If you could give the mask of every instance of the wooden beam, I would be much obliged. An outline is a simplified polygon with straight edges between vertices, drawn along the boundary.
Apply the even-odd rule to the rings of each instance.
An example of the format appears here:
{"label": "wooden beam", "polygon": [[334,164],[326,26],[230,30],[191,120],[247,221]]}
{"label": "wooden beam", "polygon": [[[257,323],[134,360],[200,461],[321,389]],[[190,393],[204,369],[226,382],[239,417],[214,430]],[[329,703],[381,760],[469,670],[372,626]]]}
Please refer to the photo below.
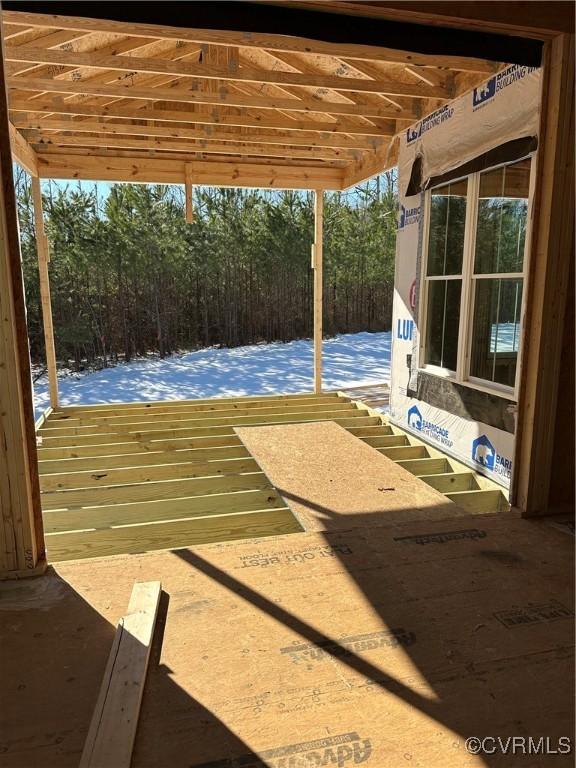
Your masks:
{"label": "wooden beam", "polygon": [[149,483],[178,480],[216,475],[234,475],[250,472],[256,472],[259,468],[256,462],[250,457],[234,457],[225,459],[200,461],[195,465],[188,462],[174,463],[157,466],[151,466],[110,469],[100,473],[96,472],[92,469],[85,472],[56,473],[41,476],[41,491],[47,492],[85,488],[96,488],[113,485],[123,486],[131,484]]}
{"label": "wooden beam", "polygon": [[[107,507],[101,507],[94,511],[94,522],[99,529],[138,524],[165,522],[203,517],[216,517],[222,515],[232,515],[242,512],[254,513],[263,510],[286,509],[286,504],[273,488],[262,490],[247,490],[196,497],[122,505],[113,504]],[[85,527],[85,510],[45,511],[44,516],[47,533],[63,533],[68,531],[81,530]]]}
{"label": "wooden beam", "polygon": [[186,209],[185,214],[187,223],[192,224],[194,220],[193,199],[193,189],[192,178],[193,180],[192,168],[188,165],[185,166],[185,195]]}
{"label": "wooden beam", "polygon": [[229,403],[221,403],[209,406],[192,404],[179,404],[183,401],[168,401],[166,406],[144,406],[140,408],[131,408],[123,410],[99,411],[88,412],[69,410],[63,412],[53,412],[49,427],[53,429],[61,427],[75,427],[118,424],[166,421],[175,421],[179,424],[181,419],[193,419],[197,416],[220,415],[231,416],[257,414],[255,415],[289,412],[325,411],[328,404],[330,410],[349,410],[353,408],[352,404],[343,399],[335,399],[325,395],[307,400],[299,398],[288,401],[271,401],[266,405],[266,401],[246,402],[237,402],[231,399]]}
{"label": "wooden beam", "polygon": [[161,583],[157,581],[135,582],[126,615],[119,622],[81,758],[79,768],[130,768],[131,759],[138,721],[161,593]]}
{"label": "wooden beam", "polygon": [[10,122],[9,126],[11,146],[12,155],[15,161],[26,171],[33,176],[37,176],[37,159],[36,154],[29,144],[14,126]]}
{"label": "wooden beam", "polygon": [[[38,160],[40,178],[97,180],[104,181],[179,184],[185,184],[185,161],[152,158],[148,159],[120,157],[40,154]],[[195,183],[199,185],[283,189],[340,189],[342,185],[342,169],[336,168],[286,166],[210,161],[191,162]]]}
{"label": "wooden beam", "polygon": [[397,130],[392,119],[389,126],[377,127],[371,124],[338,119],[331,122],[323,122],[311,120],[293,120],[287,117],[271,115],[253,117],[244,115],[226,114],[216,113],[213,109],[209,112],[148,107],[139,109],[119,106],[114,103],[105,106],[97,107],[86,105],[81,102],[65,102],[58,98],[52,99],[46,97],[31,100],[21,99],[11,99],[9,107],[12,113],[16,112],[79,115],[94,117],[114,117],[143,120],[152,120],[223,126],[234,126],[252,128],[271,128],[292,131],[315,131],[337,133],[356,134],[366,136],[393,136]]}
{"label": "wooden beam", "polygon": [[[125,444],[133,443],[133,447],[142,450],[142,443],[150,443],[145,449],[165,449],[167,445],[172,448],[178,445],[185,449],[195,443],[201,444],[197,438],[218,438],[218,445],[223,446],[221,439],[234,435],[234,426],[255,425],[271,422],[267,417],[241,417],[241,419],[221,421],[213,425],[178,428],[140,430],[136,432],[121,431],[122,445],[118,445],[119,435],[114,431],[99,431],[93,434],[69,435],[57,437],[42,435],[42,457],[46,458],[45,449],[73,448],[78,450],[78,455],[89,455],[83,452],[84,448],[96,448],[100,445],[105,449],[101,454],[98,449],[94,455],[108,455],[112,445],[114,452],[124,451]],[[289,421],[313,421],[332,420],[346,427],[372,426],[375,422],[373,417],[367,416],[367,411],[357,410],[353,412],[331,411],[324,411],[316,413],[280,415],[274,419],[274,424]],[[117,501],[112,493],[110,504]],[[97,503],[102,499],[97,498],[90,501]],[[51,499],[60,505],[61,500]],[[134,452],[130,447],[124,452]],[[165,488],[166,494],[171,489]]]}
{"label": "wooden beam", "polygon": [[321,73],[304,73],[281,70],[268,70],[244,66],[234,69],[182,61],[172,61],[167,59],[93,53],[80,53],[25,46],[6,46],[6,57],[7,61],[19,61],[70,66],[81,68],[92,68],[140,73],[147,73],[205,80],[218,80],[230,83],[239,82],[285,86],[310,87],[352,92],[412,96],[418,98],[446,98],[448,93],[442,85],[405,83],[384,77],[373,79],[343,77]]}
{"label": "wooden beam", "polygon": [[314,346],[314,391],[317,395],[322,392],[322,339],[323,327],[322,323],[323,307],[323,223],[324,201],[322,190],[316,190],[314,201],[314,241],[313,250],[314,260],[313,264],[314,268]]}
{"label": "wooden beam", "polygon": [[389,144],[377,151],[375,158],[373,155],[368,158],[348,167],[344,172],[344,177],[343,188],[347,189],[362,183],[377,175],[383,173],[396,165],[398,161],[398,140],[392,140]]}
{"label": "wooden beam", "polygon": [[143,150],[181,152],[191,155],[198,153],[234,154],[243,155],[310,159],[343,160],[353,160],[361,157],[362,151],[309,146],[294,146],[267,144],[244,144],[241,134],[234,143],[217,143],[213,141],[205,141],[191,142],[180,139],[123,137],[115,136],[96,136],[85,133],[71,135],[62,133],[43,133],[33,132],[28,137],[30,142],[39,147],[92,147]]}
{"label": "wooden beam", "polygon": [[[382,109],[391,110],[396,113],[395,131],[399,130],[399,123],[410,113],[420,116],[423,107],[427,109],[428,100],[416,100],[403,96],[385,96],[381,94],[365,94],[359,99],[358,94],[339,90],[328,91],[324,89],[315,89],[311,96],[323,98],[342,98],[365,120],[369,120],[373,123],[376,117],[370,117],[368,113]],[[345,78],[362,76],[366,75],[360,68],[355,69],[337,59],[330,61],[324,59],[320,62],[316,60],[311,63],[294,54],[265,51],[253,51],[244,51],[240,61],[249,66],[254,66],[257,61],[259,68],[264,68],[272,62],[277,66],[276,62],[290,67],[292,72],[297,72],[309,76],[326,75],[326,66],[330,75],[331,69],[336,69],[339,77]],[[282,91],[290,96],[299,96],[298,89],[293,87],[282,86]],[[368,79],[381,79],[382,75],[379,71],[377,77]],[[365,103],[371,104],[369,108],[364,112]]]}
{"label": "wooden beam", "polygon": [[415,53],[377,46],[357,44],[334,43],[300,37],[278,34],[242,32],[230,30],[199,29],[136,23],[125,24],[125,22],[15,11],[3,11],[3,18],[6,23],[35,28],[43,27],[72,30],[138,36],[156,39],[171,39],[210,44],[256,48],[332,56],[345,56],[352,58],[420,66],[444,67],[450,69],[487,73],[494,71],[494,65],[486,60],[460,56]]}
{"label": "wooden beam", "polygon": [[[0,92],[0,577],[5,578],[36,574],[45,567],[45,559],[38,476],[28,340],[26,322],[26,315],[13,176],[10,136],[5,88],[1,87]],[[0,52],[0,83],[2,83],[4,62]]]}
{"label": "wooden beam", "polygon": [[521,377],[511,502],[526,516],[547,514],[555,436],[554,431],[562,355],[562,335],[570,262],[574,257],[574,35],[560,35],[546,45],[535,202],[525,320],[521,353]]}
{"label": "wooden beam", "polygon": [[32,176],[31,183],[34,213],[40,289],[45,346],[50,400],[50,405],[54,410],[59,406],[57,371],[50,289],[48,264],[50,260],[49,255],[48,239],[45,233],[43,213],[41,186],[38,176]]}
{"label": "wooden beam", "polygon": [[[14,125],[21,130],[31,130],[44,132],[63,131],[79,134],[86,132],[110,135],[124,135],[189,139],[196,139],[208,143],[213,141],[241,143],[302,145],[308,147],[325,147],[373,151],[381,146],[382,140],[374,137],[349,136],[345,134],[335,134],[323,132],[297,132],[274,130],[267,131],[255,130],[249,133],[217,129],[210,126],[200,126],[194,129],[168,123],[153,125],[143,122],[139,125],[128,123],[63,119],[37,118],[29,117],[21,113],[14,113],[13,118]],[[57,134],[50,134],[56,138]]]}
{"label": "wooden beam", "polygon": [[[37,77],[7,77],[8,87],[23,91],[51,92],[81,94],[114,98],[151,99],[175,102],[209,104],[220,106],[231,106],[261,109],[279,109],[288,111],[317,112],[346,115],[360,115],[378,118],[400,118],[414,120],[417,116],[415,111],[396,109],[391,106],[377,106],[373,102],[359,101],[355,104],[325,101],[318,98],[306,98],[304,94],[297,98],[286,98],[266,96],[247,95],[221,84],[216,93],[200,89],[190,90],[190,83],[170,87],[152,86],[121,85],[116,81],[112,83],[95,84],[83,79],[67,80]],[[391,81],[385,85],[386,90],[377,95],[405,96],[424,99],[434,98],[439,99],[448,97],[445,88]]]}
{"label": "wooden beam", "polygon": [[[127,159],[135,161],[154,159],[188,163],[199,161],[209,163],[216,162],[220,164],[231,163],[243,166],[250,164],[257,164],[263,168],[271,166],[288,168],[296,168],[300,170],[335,169],[342,171],[348,166],[349,161],[341,158],[320,159],[312,157],[297,158],[293,157],[263,156],[258,154],[238,154],[236,150],[231,147],[229,153],[204,154],[200,155],[196,152],[185,153],[172,151],[168,152],[140,151],[129,149],[124,149],[89,147],[66,147],[50,145],[35,145],[42,148],[41,156],[45,157],[63,155],[69,158],[73,156],[84,157],[93,157],[113,159]],[[176,183],[185,184],[183,179]]]}
{"label": "wooden beam", "polygon": [[314,406],[297,406],[246,408],[220,409],[216,411],[209,410],[173,413],[172,412],[135,415],[130,414],[126,416],[81,418],[51,419],[49,423],[44,425],[40,434],[43,440],[50,437],[108,434],[116,433],[120,436],[158,429],[164,430],[203,427],[216,423],[221,425],[234,424],[237,418],[246,417],[275,420],[271,417],[293,415],[295,420],[310,415],[322,416],[326,410],[344,417],[355,415],[356,409],[353,404],[337,401],[329,401],[330,405]]}
{"label": "wooden beam", "polygon": [[[103,47],[97,37],[91,37],[90,48],[79,51],[83,55],[97,52],[101,56],[109,55],[118,56],[129,53],[133,55],[137,51],[136,56],[140,56],[143,48],[158,48],[157,41],[140,38],[128,37],[122,40],[116,39]],[[74,65],[68,66],[52,62],[42,65],[35,62],[19,62],[13,61],[8,63],[6,74],[11,76],[20,75],[35,77],[40,77],[44,76],[62,78],[75,77],[80,68]],[[173,49],[162,53],[162,58],[169,61],[181,59],[199,54],[202,48],[201,44],[190,44],[180,45],[176,44]],[[38,46],[42,50],[53,48],[57,50],[63,50],[66,40],[61,40],[56,49],[49,36],[34,41],[34,46]],[[88,79],[98,82],[104,77],[104,83],[109,78],[114,80],[115,72],[108,70],[100,71],[96,69],[88,74]],[[74,45],[65,46],[68,53],[78,48]],[[83,71],[82,76],[87,77]],[[134,77],[138,78],[138,72]]]}
{"label": "wooden beam", "polygon": [[[302,532],[302,527],[288,508],[278,508],[231,514],[122,526],[106,529],[86,531],[73,531],[47,535],[48,543],[54,562],[82,558],[105,557],[117,554],[141,553],[145,551],[164,549],[179,549],[183,547],[236,540],[275,536]],[[97,768],[115,768],[118,764],[109,762],[101,764]]]}

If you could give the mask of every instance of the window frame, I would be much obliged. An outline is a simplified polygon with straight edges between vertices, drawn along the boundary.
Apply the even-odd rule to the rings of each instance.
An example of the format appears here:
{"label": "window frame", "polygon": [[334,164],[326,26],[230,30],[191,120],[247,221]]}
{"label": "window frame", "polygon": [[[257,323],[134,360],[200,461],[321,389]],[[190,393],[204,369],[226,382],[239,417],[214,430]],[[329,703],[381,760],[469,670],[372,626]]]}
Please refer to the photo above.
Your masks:
{"label": "window frame", "polygon": [[[445,186],[446,182],[426,190],[424,194],[422,254],[419,278],[421,298],[418,313],[419,342],[418,349],[418,369],[486,393],[495,394],[515,402],[518,398],[519,384],[521,378],[524,322],[526,313],[527,285],[529,274],[530,248],[532,227],[536,161],[536,151],[525,156],[487,168],[477,172],[452,179],[449,184],[467,179],[467,191],[463,258],[461,275],[427,276],[431,199],[433,190]],[[475,247],[476,243],[480,181],[480,175],[529,159],[530,170],[527,213],[522,272],[474,275]],[[522,279],[522,288],[515,381],[514,387],[470,375],[475,292],[476,281],[484,279],[508,279]],[[428,313],[429,281],[439,280],[458,279],[462,281],[456,371],[425,363]]]}
{"label": "window frame", "polygon": [[[418,368],[434,374],[454,381],[458,381],[458,370],[454,371],[450,369],[424,362],[426,351],[427,325],[429,290],[429,282],[436,280],[458,280],[462,283],[460,303],[460,321],[461,323],[464,293],[466,242],[469,224],[470,176],[465,175],[450,180],[435,187],[426,190],[423,209],[424,213],[423,248],[420,269],[420,288],[421,298],[419,312],[419,321],[418,326],[421,330],[419,337],[419,361],[423,361]],[[467,187],[463,258],[461,272],[456,275],[441,275],[427,276],[430,221],[431,197],[432,190],[442,188],[448,184],[456,183],[463,180],[467,180]],[[460,333],[457,354],[457,369],[460,356]]]}

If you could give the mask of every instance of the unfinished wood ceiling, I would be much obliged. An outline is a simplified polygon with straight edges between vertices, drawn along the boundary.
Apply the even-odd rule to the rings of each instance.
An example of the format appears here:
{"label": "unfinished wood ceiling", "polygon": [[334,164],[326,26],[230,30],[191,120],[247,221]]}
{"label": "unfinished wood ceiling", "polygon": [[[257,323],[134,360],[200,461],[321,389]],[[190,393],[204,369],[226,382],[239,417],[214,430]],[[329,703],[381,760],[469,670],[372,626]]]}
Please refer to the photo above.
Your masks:
{"label": "unfinished wood ceiling", "polygon": [[36,153],[40,177],[182,183],[187,171],[197,184],[326,189],[343,189],[395,164],[394,137],[414,122],[490,76],[501,64],[472,58],[425,55],[363,45],[342,45],[286,36],[147,25],[129,25],[121,22],[11,11],[3,13],[4,52],[11,122]]}

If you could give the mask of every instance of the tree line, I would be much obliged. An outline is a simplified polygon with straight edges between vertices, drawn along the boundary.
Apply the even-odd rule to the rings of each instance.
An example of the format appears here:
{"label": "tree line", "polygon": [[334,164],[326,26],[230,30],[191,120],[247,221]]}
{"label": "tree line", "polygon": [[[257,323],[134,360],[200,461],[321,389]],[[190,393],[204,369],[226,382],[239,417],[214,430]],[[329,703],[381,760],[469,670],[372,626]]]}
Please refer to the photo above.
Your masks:
{"label": "tree line", "polygon": [[[313,239],[313,198],[312,193],[215,188],[194,188],[194,223],[185,223],[183,187],[116,183],[106,195],[96,185],[43,183],[44,222],[50,243],[50,277],[57,358],[61,363],[76,369],[154,353],[164,357],[174,352],[215,345],[233,346],[310,337],[312,333],[313,274],[311,267],[311,246]],[[391,321],[396,221],[395,175],[389,173],[349,193],[325,194],[324,233],[324,334],[389,330]],[[32,360],[44,360],[44,350],[33,209],[29,177],[17,169],[15,175]]]}

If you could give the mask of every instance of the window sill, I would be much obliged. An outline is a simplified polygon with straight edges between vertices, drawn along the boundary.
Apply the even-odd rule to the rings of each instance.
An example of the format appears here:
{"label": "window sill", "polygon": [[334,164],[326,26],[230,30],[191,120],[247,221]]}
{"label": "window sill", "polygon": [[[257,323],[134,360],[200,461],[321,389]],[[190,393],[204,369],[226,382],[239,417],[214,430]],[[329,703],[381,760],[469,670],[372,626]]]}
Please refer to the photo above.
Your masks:
{"label": "window sill", "polygon": [[456,372],[452,370],[432,365],[427,365],[422,368],[417,369],[420,372],[424,372],[442,378],[451,380],[458,384],[457,376]]}
{"label": "window sill", "polygon": [[462,384],[486,393],[502,397],[513,402],[517,402],[517,397],[515,391],[512,389],[501,385],[497,385],[492,386],[488,383],[484,383],[480,380],[468,379],[470,380],[458,382]]}

